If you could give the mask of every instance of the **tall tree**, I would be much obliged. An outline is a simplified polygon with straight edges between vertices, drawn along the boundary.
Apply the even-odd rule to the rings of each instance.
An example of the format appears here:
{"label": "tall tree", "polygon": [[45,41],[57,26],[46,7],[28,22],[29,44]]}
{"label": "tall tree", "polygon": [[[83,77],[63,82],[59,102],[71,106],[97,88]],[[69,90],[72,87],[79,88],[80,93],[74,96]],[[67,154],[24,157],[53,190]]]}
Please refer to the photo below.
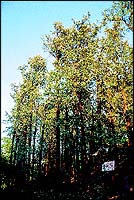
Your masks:
{"label": "tall tree", "polygon": [[[38,123],[37,122],[39,117],[38,116],[38,107],[41,102],[42,104],[42,96],[41,92],[45,86],[45,79],[46,67],[45,60],[40,56],[35,56],[34,58],[30,58],[27,66],[24,66],[20,67],[21,72],[22,76],[22,82],[18,88],[14,90],[14,94],[12,95],[13,99],[14,97],[15,105],[12,111],[12,115],[14,116],[14,120],[13,125],[15,132],[16,132],[15,139],[17,146],[14,145],[17,149],[14,150],[17,151],[16,165],[18,163],[20,163],[23,169],[24,168],[28,165],[29,173],[29,177],[30,175],[30,170],[33,169],[32,166],[34,167],[35,149],[35,145],[37,130]],[[13,88],[16,88],[16,86],[13,86]],[[14,134],[13,136],[13,141],[14,139]]]}
{"label": "tall tree", "polygon": [[133,1],[114,1],[112,7],[113,8],[110,8],[104,11],[104,24],[109,21],[119,21],[117,22],[121,23],[121,26],[125,27],[125,29],[128,29],[132,31],[133,31]]}
{"label": "tall tree", "polygon": [[[95,50],[97,40],[96,35],[100,27],[94,24],[92,26],[89,21],[89,15],[84,17],[83,17],[82,21],[74,21],[74,25],[70,28],[66,28],[60,23],[55,23],[54,27],[55,29],[54,34],[53,32],[54,37],[48,36],[44,39],[44,46],[48,48],[49,53],[55,57],[54,67],[55,65],[55,71],[60,78],[59,79],[60,83],[57,82],[58,89],[57,92],[61,91],[60,92],[61,98],[60,97],[61,102],[65,103],[72,112],[74,116],[74,121],[71,122],[75,124],[75,128],[77,140],[75,144],[76,152],[78,152],[78,148],[80,148],[81,154],[80,151],[77,155],[77,159],[83,169],[84,171],[85,154],[86,156],[85,127],[84,112],[86,112],[84,108],[84,102],[86,98],[87,98],[85,94],[88,89],[88,85],[92,79],[91,77],[93,72],[92,69],[92,65],[94,61],[94,57],[93,57]],[[79,168],[79,164],[77,164],[78,169]],[[65,111],[65,109],[67,108],[63,107]],[[71,103],[71,106],[68,104]],[[71,148],[71,142],[70,145]]]}
{"label": "tall tree", "polygon": [[[112,146],[119,144],[129,139],[129,144],[134,145],[134,138],[132,132],[133,111],[132,106],[133,102],[132,79],[133,72],[132,67],[132,49],[123,35],[124,28],[122,25],[121,18],[117,20],[119,13],[117,8],[114,13],[110,14],[111,10],[105,12],[103,21],[100,25],[90,24],[90,15],[84,16],[81,21],[73,20],[73,25],[66,29],[61,22],[54,23],[54,31],[43,39],[43,44],[45,48],[54,58],[53,66],[55,68],[49,72],[46,71],[46,61],[40,56],[36,56],[28,60],[28,65],[20,67],[22,77],[22,81],[18,86],[12,85],[13,92],[12,96],[15,103],[11,113],[11,134],[12,143],[10,161],[14,166],[18,166],[21,172],[25,171],[25,175],[27,175],[27,181],[30,181],[34,176],[35,172],[49,176],[55,169],[62,170],[66,175],[65,182],[69,183],[72,181],[80,181],[85,179],[86,165],[90,156],[104,144]],[[116,2],[115,6],[124,5],[129,9],[129,15],[131,10],[130,2],[126,4]],[[113,20],[109,27],[108,20]],[[129,29],[132,21],[130,16]],[[103,30],[103,35],[98,34]],[[108,12],[110,15],[106,18]]]}

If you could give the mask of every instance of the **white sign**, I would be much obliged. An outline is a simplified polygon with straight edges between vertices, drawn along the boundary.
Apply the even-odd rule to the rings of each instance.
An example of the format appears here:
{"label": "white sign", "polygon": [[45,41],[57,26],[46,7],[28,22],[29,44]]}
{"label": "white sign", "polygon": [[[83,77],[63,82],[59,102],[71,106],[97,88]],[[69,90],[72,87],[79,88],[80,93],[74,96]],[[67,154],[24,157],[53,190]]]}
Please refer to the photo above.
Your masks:
{"label": "white sign", "polygon": [[102,171],[113,171],[115,168],[115,161],[108,161],[110,162],[106,162],[102,164]]}

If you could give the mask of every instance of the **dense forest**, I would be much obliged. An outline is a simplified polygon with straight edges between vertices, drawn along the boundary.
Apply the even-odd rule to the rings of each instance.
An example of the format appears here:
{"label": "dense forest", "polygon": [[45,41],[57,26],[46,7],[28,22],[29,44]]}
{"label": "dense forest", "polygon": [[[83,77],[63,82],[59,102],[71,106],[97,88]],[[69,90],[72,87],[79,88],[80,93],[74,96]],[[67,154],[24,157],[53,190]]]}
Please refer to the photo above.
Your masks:
{"label": "dense forest", "polygon": [[[134,145],[133,122],[133,49],[125,38],[126,31],[133,31],[133,1],[114,1],[113,7],[104,11],[102,23],[91,23],[89,13],[80,20],[72,20],[72,27],[66,27],[60,22],[54,23],[54,31],[49,35],[45,35],[42,39],[43,47],[53,59],[53,70],[47,70],[47,60],[39,55],[29,59],[27,64],[19,67],[20,72],[22,76],[22,80],[19,85],[12,84],[12,97],[14,101],[14,106],[10,114],[7,114],[7,137],[2,138],[2,148],[0,169],[1,183],[1,192],[5,194],[21,195],[29,199],[93,199],[95,200],[100,199],[131,199],[134,191]],[[102,165],[109,161],[114,161],[115,165],[113,170],[102,169]]]}

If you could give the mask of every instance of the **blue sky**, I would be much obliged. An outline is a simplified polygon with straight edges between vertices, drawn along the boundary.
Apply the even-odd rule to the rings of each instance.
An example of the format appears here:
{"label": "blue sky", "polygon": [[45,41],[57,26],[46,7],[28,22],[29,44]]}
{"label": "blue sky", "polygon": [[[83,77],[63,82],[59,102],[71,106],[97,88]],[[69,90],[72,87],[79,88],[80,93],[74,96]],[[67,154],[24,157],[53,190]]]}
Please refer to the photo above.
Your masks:
{"label": "blue sky", "polygon": [[[10,96],[11,90],[11,83],[19,83],[20,79],[20,72],[18,69],[19,65],[27,64],[28,58],[36,55],[40,55],[46,58],[48,55],[44,53],[43,48],[41,37],[46,34],[48,34],[53,30],[53,26],[54,22],[58,21],[62,22],[65,27],[72,26],[72,18],[80,20],[84,14],[85,15],[89,11],[91,15],[91,22],[95,22],[97,19],[100,20],[102,16],[102,11],[112,5],[112,1],[50,1],[1,1],[1,12],[2,10],[1,19],[1,120],[5,120],[5,111],[9,112],[13,106],[13,101]],[[2,124],[2,132],[4,129],[6,125]],[[51,66],[48,62],[48,68],[51,68]]]}

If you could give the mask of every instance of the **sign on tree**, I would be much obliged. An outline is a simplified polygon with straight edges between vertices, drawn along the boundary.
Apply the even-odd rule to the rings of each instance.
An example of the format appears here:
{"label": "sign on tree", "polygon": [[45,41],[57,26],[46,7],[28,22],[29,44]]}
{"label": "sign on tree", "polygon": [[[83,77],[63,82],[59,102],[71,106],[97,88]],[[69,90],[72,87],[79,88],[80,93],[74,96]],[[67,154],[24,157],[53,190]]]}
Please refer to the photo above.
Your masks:
{"label": "sign on tree", "polygon": [[102,165],[102,171],[113,171],[115,168],[115,161],[110,161],[108,162],[104,162]]}

